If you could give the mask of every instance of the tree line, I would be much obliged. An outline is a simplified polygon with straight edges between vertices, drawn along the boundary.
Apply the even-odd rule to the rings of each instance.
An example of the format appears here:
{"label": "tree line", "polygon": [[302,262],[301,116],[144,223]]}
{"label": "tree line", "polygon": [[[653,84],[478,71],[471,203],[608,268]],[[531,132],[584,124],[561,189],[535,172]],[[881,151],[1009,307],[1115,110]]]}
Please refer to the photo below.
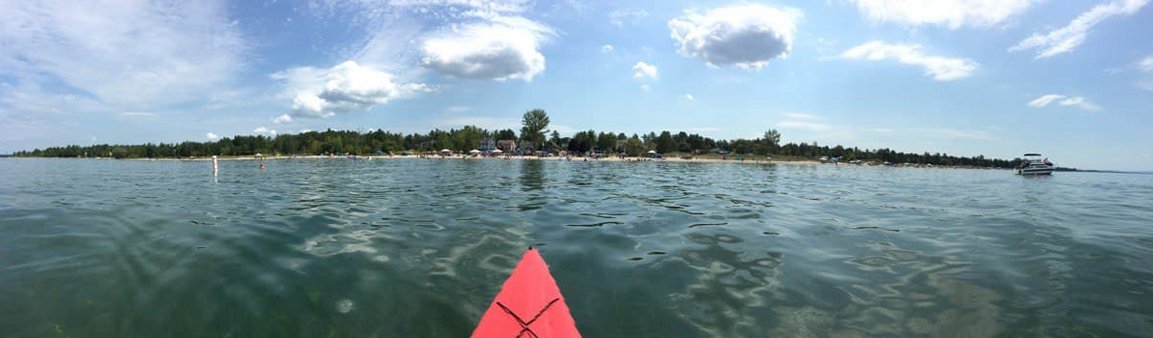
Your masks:
{"label": "tree line", "polygon": [[[719,140],[693,133],[664,131],[630,135],[590,130],[577,132],[572,136],[562,137],[558,131],[548,131],[549,117],[543,110],[535,109],[524,113],[523,126],[519,134],[512,129],[490,130],[474,126],[445,130],[435,129],[423,134],[417,133],[405,134],[379,130],[365,132],[330,130],[270,136],[256,135],[239,135],[206,142],[150,143],[135,145],[113,145],[105,144],[86,146],[74,145],[16,152],[15,156],[32,157],[184,158],[212,156],[295,155],[366,155],[434,152],[444,148],[458,152],[494,147],[498,141],[514,141],[518,149],[502,149],[506,151],[543,151],[553,153],[565,151],[571,154],[623,154],[627,156],[641,156],[650,151],[664,154],[675,153],[694,155],[713,153],[740,156],[787,156],[807,158],[836,157],[843,161],[865,161],[962,166],[1011,168],[1020,163],[1019,159],[1010,160],[954,156],[938,153],[903,153],[884,148],[877,149],[819,146],[816,142],[780,144],[780,134],[775,130],[767,130],[762,137],[750,139]],[[503,147],[510,143],[500,142]]]}

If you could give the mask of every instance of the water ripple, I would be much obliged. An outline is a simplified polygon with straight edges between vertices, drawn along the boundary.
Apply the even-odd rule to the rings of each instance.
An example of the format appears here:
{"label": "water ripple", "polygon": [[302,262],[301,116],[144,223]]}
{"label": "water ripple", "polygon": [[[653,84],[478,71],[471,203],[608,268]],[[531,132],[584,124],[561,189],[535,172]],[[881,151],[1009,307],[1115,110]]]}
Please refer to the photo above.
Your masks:
{"label": "water ripple", "polygon": [[326,159],[269,161],[261,172],[252,161],[224,161],[215,180],[203,161],[0,160],[0,290],[0,325],[12,336],[92,335],[97,336],[317,336],[465,336],[527,246],[537,246],[548,261],[585,336],[724,337],[751,336],[1138,336],[1152,332],[1153,256],[1153,184],[1147,176],[1070,173],[1026,180],[1003,171],[843,166],[527,160],[373,160]]}

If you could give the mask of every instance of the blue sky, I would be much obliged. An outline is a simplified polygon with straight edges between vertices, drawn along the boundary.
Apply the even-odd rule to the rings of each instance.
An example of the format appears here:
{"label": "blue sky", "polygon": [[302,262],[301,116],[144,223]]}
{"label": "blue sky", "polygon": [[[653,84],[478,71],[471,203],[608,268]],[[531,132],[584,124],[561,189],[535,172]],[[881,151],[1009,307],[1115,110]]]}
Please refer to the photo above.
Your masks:
{"label": "blue sky", "polygon": [[1153,11],[1146,0],[1065,1],[989,0],[889,1],[882,0],[800,1],[501,1],[467,0],[256,1],[176,3],[144,1],[0,1],[0,153],[66,144],[204,141],[229,135],[291,133],[329,128],[413,132],[471,124],[486,128],[518,128],[521,113],[536,107],[549,111],[553,128],[567,135],[586,129],[629,133],[679,129],[716,138],[756,137],[771,127],[780,131],[784,141],[1010,158],[1026,152],[1042,152],[1060,165],[1098,169],[1153,170]]}

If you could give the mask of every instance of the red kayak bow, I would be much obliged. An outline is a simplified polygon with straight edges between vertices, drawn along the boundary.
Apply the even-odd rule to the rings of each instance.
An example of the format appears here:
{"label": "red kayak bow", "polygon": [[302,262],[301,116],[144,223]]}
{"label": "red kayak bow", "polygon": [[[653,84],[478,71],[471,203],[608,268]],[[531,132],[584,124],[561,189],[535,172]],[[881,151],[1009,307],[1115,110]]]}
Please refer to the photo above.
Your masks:
{"label": "red kayak bow", "polygon": [[506,338],[523,337],[544,338],[548,337],[557,338],[580,337],[573,319],[560,291],[538,251],[530,247],[525,253],[481,319],[471,337],[484,338]]}

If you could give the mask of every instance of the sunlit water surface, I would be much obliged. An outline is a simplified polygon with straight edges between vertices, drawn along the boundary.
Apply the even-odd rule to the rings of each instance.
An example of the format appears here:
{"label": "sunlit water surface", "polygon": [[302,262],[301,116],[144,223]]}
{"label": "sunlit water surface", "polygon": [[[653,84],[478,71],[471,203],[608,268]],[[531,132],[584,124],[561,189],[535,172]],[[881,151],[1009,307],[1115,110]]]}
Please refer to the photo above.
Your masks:
{"label": "sunlit water surface", "polygon": [[207,162],[0,159],[0,335],[18,337],[319,337],[323,336],[466,337],[524,250],[535,245],[549,263],[583,335],[590,337],[925,336],[1141,336],[1153,333],[1153,176],[1059,172],[1052,177],[1022,178],[1000,170],[920,169],[798,165],[386,159],[277,160],[260,171],[255,161],[224,161],[215,179]]}

